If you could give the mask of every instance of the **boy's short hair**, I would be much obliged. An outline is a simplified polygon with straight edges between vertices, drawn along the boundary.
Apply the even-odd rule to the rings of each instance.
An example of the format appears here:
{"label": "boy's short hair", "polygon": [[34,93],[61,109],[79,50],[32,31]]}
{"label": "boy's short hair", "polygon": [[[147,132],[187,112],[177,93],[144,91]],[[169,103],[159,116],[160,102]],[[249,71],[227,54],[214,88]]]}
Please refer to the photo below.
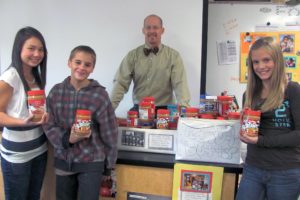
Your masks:
{"label": "boy's short hair", "polygon": [[96,54],[95,52],[91,47],[83,45],[81,45],[76,47],[71,51],[69,58],[69,60],[72,60],[75,56],[76,53],[80,52],[84,52],[90,54],[94,60],[94,62],[93,63],[95,67],[96,61]]}

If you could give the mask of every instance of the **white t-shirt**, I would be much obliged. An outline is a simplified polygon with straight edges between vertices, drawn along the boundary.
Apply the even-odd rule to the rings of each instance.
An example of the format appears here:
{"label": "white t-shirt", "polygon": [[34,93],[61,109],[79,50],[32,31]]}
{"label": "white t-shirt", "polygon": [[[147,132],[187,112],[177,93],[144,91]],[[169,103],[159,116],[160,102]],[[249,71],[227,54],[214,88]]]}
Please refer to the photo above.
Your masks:
{"label": "white t-shirt", "polygon": [[[2,135],[2,143],[0,147],[1,149],[1,156],[5,159],[10,162],[17,163],[21,163],[26,162],[39,155],[43,153],[47,150],[47,146],[46,142],[44,138],[45,137],[41,127],[38,127],[30,130],[22,131],[11,130],[4,127]],[[16,69],[11,67],[0,76],[0,80],[5,82],[10,85],[13,89],[13,93],[12,98],[7,107],[6,113],[11,117],[20,118],[26,118],[29,114],[27,106],[27,98],[23,84]],[[26,142],[26,148],[21,146],[23,142],[24,146]]]}

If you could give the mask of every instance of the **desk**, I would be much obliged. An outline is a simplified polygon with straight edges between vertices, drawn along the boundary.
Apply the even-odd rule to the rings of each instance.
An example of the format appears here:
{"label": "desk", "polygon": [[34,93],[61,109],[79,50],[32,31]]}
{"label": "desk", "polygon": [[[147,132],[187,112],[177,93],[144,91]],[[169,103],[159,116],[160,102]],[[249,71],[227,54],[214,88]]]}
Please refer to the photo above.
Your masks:
{"label": "desk", "polygon": [[[118,182],[117,184],[118,200],[124,200],[128,191],[132,192],[145,193],[172,197],[173,172],[174,164],[179,162],[175,160],[175,155],[167,154],[147,153],[141,152],[119,151],[117,164],[117,178]],[[210,163],[204,162],[184,161],[180,161],[180,163],[204,165],[217,166],[224,167],[223,183],[222,190],[222,200],[233,200],[237,191],[239,174],[242,174],[242,166],[233,164]]]}

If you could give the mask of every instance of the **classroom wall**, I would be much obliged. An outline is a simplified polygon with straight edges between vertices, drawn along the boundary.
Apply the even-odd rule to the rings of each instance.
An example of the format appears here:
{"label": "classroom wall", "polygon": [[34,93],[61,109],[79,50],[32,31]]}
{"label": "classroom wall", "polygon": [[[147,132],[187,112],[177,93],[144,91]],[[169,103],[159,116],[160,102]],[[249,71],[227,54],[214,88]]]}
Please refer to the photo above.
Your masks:
{"label": "classroom wall", "polygon": [[[269,29],[275,26],[282,30],[286,30],[292,28],[285,25],[300,25],[300,5],[296,6],[290,6],[271,4],[264,4],[255,2],[257,3],[210,3],[208,11],[208,27],[207,50],[207,62],[206,85],[206,92],[211,95],[218,95],[225,90],[230,94],[236,95],[239,103],[241,106],[242,95],[246,88],[246,84],[239,81],[240,51],[240,42],[239,40],[241,32],[252,32],[257,30],[256,28],[267,26],[268,21],[270,24]],[[237,63],[225,65],[218,64],[217,48],[216,41],[227,41],[232,40],[236,42],[237,46]]]}
{"label": "classroom wall", "polygon": [[[12,46],[15,35],[18,30],[25,26],[32,26],[41,31],[45,38],[48,49],[48,68],[46,93],[56,83],[61,82],[64,78],[70,74],[67,64],[68,57],[71,49],[78,45],[82,44],[91,46],[97,52],[97,62],[92,78],[96,79],[111,92],[113,78],[118,67],[121,61],[128,51],[145,42],[142,32],[143,19],[148,15],[153,13],[161,16],[164,22],[165,30],[163,37],[163,43],[167,44],[180,52],[187,70],[188,82],[192,97],[191,105],[198,105],[200,89],[200,77],[201,57],[202,35],[202,15],[203,1],[195,0],[191,0],[187,3],[180,0],[125,0],[26,0],[22,1],[16,0],[0,0],[0,22],[1,26],[0,37],[0,72],[4,71],[10,63]],[[132,106],[131,93],[131,88],[116,111],[118,116],[125,116],[128,109]]]}

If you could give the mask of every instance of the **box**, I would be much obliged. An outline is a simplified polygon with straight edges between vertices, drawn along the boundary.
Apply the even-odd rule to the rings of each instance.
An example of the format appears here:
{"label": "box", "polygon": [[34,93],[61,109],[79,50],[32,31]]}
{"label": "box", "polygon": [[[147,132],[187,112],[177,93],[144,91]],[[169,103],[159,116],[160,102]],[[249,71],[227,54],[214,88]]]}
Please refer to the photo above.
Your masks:
{"label": "box", "polygon": [[209,162],[223,163],[240,164],[241,162],[240,144],[241,144],[239,137],[240,124],[239,120],[211,120],[207,119],[185,118],[180,118],[178,123],[176,153],[175,159],[178,160],[196,161]]}

